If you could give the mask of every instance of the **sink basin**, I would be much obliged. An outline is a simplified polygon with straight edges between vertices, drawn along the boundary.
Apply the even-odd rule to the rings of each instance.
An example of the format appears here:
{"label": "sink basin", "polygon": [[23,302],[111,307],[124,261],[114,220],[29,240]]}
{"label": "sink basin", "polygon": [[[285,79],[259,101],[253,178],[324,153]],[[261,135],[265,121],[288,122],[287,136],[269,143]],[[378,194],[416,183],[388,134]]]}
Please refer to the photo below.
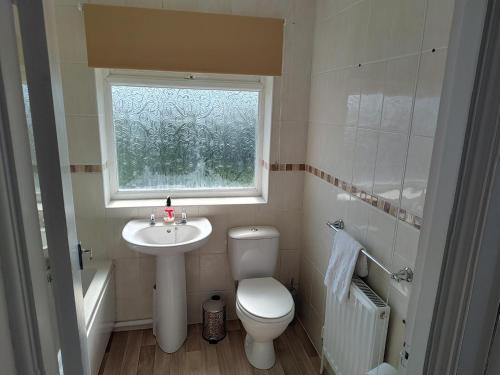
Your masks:
{"label": "sink basin", "polygon": [[191,251],[204,245],[212,231],[212,226],[207,218],[194,218],[188,220],[187,224],[171,224],[157,223],[151,226],[149,220],[133,220],[127,223],[123,229],[122,234],[123,238],[133,250],[143,253],[153,255],[174,255]]}
{"label": "sink basin", "polygon": [[156,282],[155,287],[152,291],[153,295],[153,332],[161,349],[168,353],[173,353],[181,347],[187,336],[187,305],[185,267],[185,253],[200,247],[206,243],[212,231],[212,226],[207,218],[189,218],[186,224],[173,224],[157,223],[151,226],[149,220],[133,220],[128,222],[123,229],[122,236],[130,248],[138,252],[156,256]]}

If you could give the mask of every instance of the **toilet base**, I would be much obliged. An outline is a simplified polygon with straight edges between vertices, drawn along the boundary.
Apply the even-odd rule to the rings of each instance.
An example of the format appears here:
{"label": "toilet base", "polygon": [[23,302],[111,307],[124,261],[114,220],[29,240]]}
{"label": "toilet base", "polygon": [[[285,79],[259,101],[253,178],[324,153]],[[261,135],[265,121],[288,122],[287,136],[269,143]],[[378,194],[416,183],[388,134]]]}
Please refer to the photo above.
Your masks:
{"label": "toilet base", "polygon": [[245,350],[246,356],[251,365],[256,368],[264,370],[269,369],[273,367],[275,363],[275,352],[274,350],[273,341],[257,342],[249,335],[247,333],[245,340]]}

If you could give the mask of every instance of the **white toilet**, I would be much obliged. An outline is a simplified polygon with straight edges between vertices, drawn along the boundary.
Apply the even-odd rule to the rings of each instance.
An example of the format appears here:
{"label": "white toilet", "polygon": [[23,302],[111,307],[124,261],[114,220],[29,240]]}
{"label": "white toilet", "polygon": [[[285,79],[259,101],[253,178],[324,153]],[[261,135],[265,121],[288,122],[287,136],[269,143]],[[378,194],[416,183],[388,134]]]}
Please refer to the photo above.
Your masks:
{"label": "white toilet", "polygon": [[279,253],[279,233],[276,228],[265,226],[243,227],[229,229],[228,234],[228,249],[230,265],[233,278],[238,282],[236,297],[236,312],[247,333],[245,340],[245,349],[246,355],[251,365],[259,369],[268,369],[274,366],[275,358],[273,340],[283,333],[294,316],[294,301],[288,289],[273,277]]}

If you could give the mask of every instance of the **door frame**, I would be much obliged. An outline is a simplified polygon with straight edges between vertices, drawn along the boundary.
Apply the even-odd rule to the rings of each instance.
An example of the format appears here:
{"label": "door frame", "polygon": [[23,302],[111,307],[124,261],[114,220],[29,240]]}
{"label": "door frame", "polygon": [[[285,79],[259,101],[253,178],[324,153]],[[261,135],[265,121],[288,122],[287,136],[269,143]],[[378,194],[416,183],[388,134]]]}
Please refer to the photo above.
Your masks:
{"label": "door frame", "polygon": [[500,233],[499,229],[500,215],[500,91],[500,0],[488,1],[476,76],[473,99],[469,116],[467,135],[462,159],[461,178],[457,187],[455,210],[450,227],[440,288],[436,304],[425,369],[430,373],[455,374],[484,374],[486,370],[499,310],[500,294],[497,269],[500,265]]}
{"label": "door frame", "polygon": [[16,41],[12,3],[7,0],[0,0],[0,89],[0,238],[2,238],[2,248],[0,252],[0,261],[2,292],[8,302],[5,306],[5,313],[9,327],[9,337],[2,335],[2,354],[7,354],[10,350],[17,374],[29,374],[58,373],[57,346],[57,335],[52,324],[50,298],[46,270],[46,261],[43,255],[40,228],[38,217],[32,166],[23,97],[21,86],[21,78]]}
{"label": "door frame", "polygon": [[484,206],[489,180],[481,164],[473,168],[474,163],[491,160],[493,149],[487,144],[488,138],[477,139],[485,130],[486,123],[478,123],[477,115],[482,109],[477,105],[481,89],[478,78],[485,68],[481,65],[484,55],[484,41],[487,36],[484,29],[489,4],[499,0],[456,0],[443,88],[424,211],[424,221],[419,241],[419,248],[415,269],[415,282],[410,300],[406,332],[407,342],[405,350],[409,355],[407,366],[402,372],[409,374],[455,374],[452,369],[459,343],[457,339],[468,307],[466,295],[474,275],[473,259],[470,246],[478,246],[476,234],[481,230],[481,210]]}
{"label": "door frame", "polygon": [[[85,375],[90,373],[82,288],[78,257],[77,240],[62,90],[55,25],[55,15],[52,0],[31,1],[27,0],[17,0],[16,4],[21,32],[25,69],[30,98],[30,105],[47,243],[57,326],[51,333],[58,339],[56,350],[60,348],[64,374]],[[4,281],[7,291],[17,298],[30,297],[36,301],[42,299],[35,292],[39,285],[47,286],[46,263],[42,256],[42,252],[29,146],[22,94],[12,4],[10,0],[1,0],[0,24],[6,24],[7,33],[0,33],[2,49],[2,78],[10,84],[0,91],[0,99],[7,101],[7,109],[12,110],[16,117],[2,118],[2,129],[17,137],[2,137],[6,145],[1,149],[13,153],[13,158],[2,159],[8,169],[2,176],[10,187],[10,196],[5,197],[6,212],[11,216],[10,223],[19,225],[9,228],[16,241],[10,252],[13,256],[42,257],[42,262],[33,262],[30,269],[16,276],[20,285],[27,285],[24,291],[11,290],[6,283],[19,271],[15,268],[5,267]],[[30,314],[25,320],[30,319],[33,333],[21,344],[14,343],[17,366],[33,363],[31,370],[18,370],[20,374],[55,374],[60,372],[43,362],[40,353],[49,346],[41,332],[50,330],[48,325],[43,325],[40,320],[52,318],[50,307],[40,311],[25,303],[23,311]],[[23,326],[13,311],[9,316],[13,330]],[[44,303],[45,308],[50,304],[47,297]],[[25,352],[30,346],[35,349]],[[12,208],[8,204],[20,206]]]}

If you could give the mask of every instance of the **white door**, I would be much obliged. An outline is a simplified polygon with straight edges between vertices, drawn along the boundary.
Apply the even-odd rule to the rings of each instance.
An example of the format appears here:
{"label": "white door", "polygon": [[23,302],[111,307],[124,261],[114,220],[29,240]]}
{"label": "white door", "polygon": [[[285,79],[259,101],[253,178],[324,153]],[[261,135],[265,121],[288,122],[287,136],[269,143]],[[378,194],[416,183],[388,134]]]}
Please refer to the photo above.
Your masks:
{"label": "white door", "polygon": [[48,1],[17,0],[14,6],[10,0],[0,0],[0,236],[3,241],[0,256],[0,268],[6,299],[11,335],[0,344],[10,344],[13,350],[17,374],[57,374],[82,375],[90,373],[76,232],[61,82],[58,64],[56,41],[53,31],[53,8]]}

